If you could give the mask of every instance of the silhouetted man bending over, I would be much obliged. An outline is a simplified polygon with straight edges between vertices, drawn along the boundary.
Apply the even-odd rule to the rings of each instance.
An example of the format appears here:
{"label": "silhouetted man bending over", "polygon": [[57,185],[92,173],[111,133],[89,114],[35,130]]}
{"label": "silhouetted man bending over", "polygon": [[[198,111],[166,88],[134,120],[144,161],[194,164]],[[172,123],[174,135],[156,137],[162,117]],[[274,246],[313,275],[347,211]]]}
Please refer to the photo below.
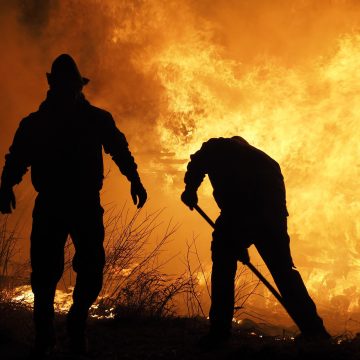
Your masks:
{"label": "silhouetted man bending over", "polygon": [[317,314],[315,305],[308,293],[299,272],[295,268],[291,257],[287,227],[287,213],[284,181],[278,163],[263,152],[249,144],[239,136],[230,138],[213,138],[203,144],[200,150],[191,156],[184,179],[186,186],[181,199],[191,210],[197,203],[197,190],[207,173],[214,190],[213,195],[222,213],[217,219],[211,247],[213,264],[211,282],[212,290],[210,316],[211,329],[209,333],[201,342],[210,345],[229,339],[234,307],[234,283],[238,260],[246,262],[247,253],[246,248],[254,244],[268,267],[292,317],[306,339],[314,340],[330,338],[321,319]]}
{"label": "silhouetted man bending over", "polygon": [[73,304],[69,312],[67,321],[70,343],[77,352],[85,351],[86,344],[84,335],[85,325],[89,309],[97,297],[102,287],[103,271],[105,256],[103,245],[104,236],[103,215],[99,194],[103,181],[103,167],[102,148],[110,154],[122,173],[131,183],[131,194],[134,202],[139,208],[144,205],[147,195],[138,175],[137,166],[129,150],[125,136],[117,128],[111,114],[90,104],[82,93],[83,86],[87,84],[89,80],[81,76],[76,64],[68,54],[61,54],[52,64],[51,73],[47,74],[49,90],[46,98],[38,110],[22,120],[7,155],[1,179],[0,196],[0,213],[10,213],[15,206],[15,198],[12,187],[20,181],[30,166],[32,182],[38,194],[33,212],[33,223],[31,237],[31,283],[34,296],[34,318],[36,333],[35,349],[40,353],[49,351],[55,345],[55,337],[53,325],[54,309],[53,304],[56,286],[62,275],[64,266],[64,245],[69,234],[76,249],[72,267],[78,273],[73,294]]}

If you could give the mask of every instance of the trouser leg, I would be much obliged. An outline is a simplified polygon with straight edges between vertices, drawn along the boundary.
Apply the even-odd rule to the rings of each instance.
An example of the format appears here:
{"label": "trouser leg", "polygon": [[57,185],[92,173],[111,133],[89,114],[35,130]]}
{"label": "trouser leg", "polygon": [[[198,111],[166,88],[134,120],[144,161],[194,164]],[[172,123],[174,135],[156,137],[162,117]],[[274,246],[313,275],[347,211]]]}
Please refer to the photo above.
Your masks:
{"label": "trouser leg", "polygon": [[326,333],[322,320],[317,313],[315,304],[308,293],[300,274],[294,266],[291,256],[289,242],[289,238],[286,228],[286,223],[282,226],[277,228],[269,227],[263,234],[263,238],[258,240],[255,244],[257,249],[271,273],[276,284],[286,304],[288,312],[304,335],[312,335]]}
{"label": "trouser leg", "polygon": [[67,233],[64,225],[57,215],[51,209],[44,207],[36,206],[34,210],[32,231],[31,236],[31,247],[30,254],[32,271],[31,276],[31,284],[34,295],[34,320],[37,339],[45,338],[49,339],[54,336],[53,324],[54,312],[54,307],[53,303],[57,284],[62,275],[64,266],[64,247],[67,237]]}
{"label": "trouser leg", "polygon": [[219,245],[213,242],[212,247],[212,263],[213,261],[211,280],[211,302],[210,315],[209,313],[211,327],[212,331],[229,333],[231,329],[234,309],[234,284],[237,266],[237,260],[230,248]]}
{"label": "trouser leg", "polygon": [[77,274],[76,282],[73,294],[73,304],[68,315],[68,329],[70,333],[74,334],[76,333],[80,335],[84,332],[89,309],[96,299],[102,288],[103,274],[103,270],[105,262],[105,254],[103,246],[104,237],[103,212],[99,202],[94,204],[89,204],[86,209],[83,208],[80,216],[75,216],[72,224],[71,235],[75,248],[75,254],[73,260],[73,266],[74,270]]}
{"label": "trouser leg", "polygon": [[211,304],[209,317],[212,331],[216,332],[229,333],[231,329],[234,309],[234,296],[235,278],[237,267],[237,253],[236,244],[233,240],[232,225],[231,219],[221,214],[219,218],[216,220],[215,229],[213,233],[213,239],[211,247],[212,255],[211,296]]}

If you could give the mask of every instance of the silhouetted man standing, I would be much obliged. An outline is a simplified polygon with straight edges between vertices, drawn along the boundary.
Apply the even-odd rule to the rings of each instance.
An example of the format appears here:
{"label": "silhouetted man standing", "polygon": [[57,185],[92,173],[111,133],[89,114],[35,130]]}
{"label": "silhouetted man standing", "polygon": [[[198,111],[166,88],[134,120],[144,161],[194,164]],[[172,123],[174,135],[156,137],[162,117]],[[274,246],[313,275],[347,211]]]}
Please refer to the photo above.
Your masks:
{"label": "silhouetted man standing", "polygon": [[289,244],[290,240],[287,231],[287,215],[285,188],[279,164],[263,152],[247,143],[243,138],[237,136],[230,138],[214,138],[204,143],[199,151],[192,155],[184,179],[186,186],[181,198],[184,203],[192,209],[197,203],[197,190],[207,173],[214,190],[213,195],[222,213],[216,221],[211,248],[213,265],[211,282],[212,290],[210,316],[210,332],[201,342],[210,346],[229,339],[234,307],[234,283],[238,260],[247,263],[247,248],[253,243],[269,269],[290,313],[306,339],[313,340],[328,339],[329,335],[323,326],[323,322],[316,312],[316,307],[309,295],[299,273],[293,265]]}
{"label": "silhouetted man standing", "polygon": [[70,343],[74,350],[81,352],[86,351],[85,327],[88,311],[100,292],[102,285],[105,256],[103,245],[104,236],[103,215],[99,194],[103,181],[103,166],[102,149],[110,154],[122,173],[131,183],[131,193],[134,203],[141,207],[145,204],[147,195],[138,175],[137,166],[129,150],[125,135],[118,130],[110,113],[93,106],[85,99],[82,90],[89,80],[81,76],[76,64],[69,54],[61,54],[52,64],[51,73],[47,74],[49,90],[46,98],[38,110],[22,120],[7,155],[1,179],[0,196],[0,213],[10,213],[15,206],[15,198],[12,187],[20,181],[30,166],[32,182],[38,194],[33,212],[33,224],[31,236],[31,283],[34,296],[34,318],[36,333],[35,349],[41,354],[51,351],[55,343],[55,337],[53,325],[54,309],[53,304],[56,286],[62,275],[64,266],[64,246],[68,235],[71,236],[75,249],[72,268],[78,273],[73,294],[73,304],[68,315],[67,324]]}

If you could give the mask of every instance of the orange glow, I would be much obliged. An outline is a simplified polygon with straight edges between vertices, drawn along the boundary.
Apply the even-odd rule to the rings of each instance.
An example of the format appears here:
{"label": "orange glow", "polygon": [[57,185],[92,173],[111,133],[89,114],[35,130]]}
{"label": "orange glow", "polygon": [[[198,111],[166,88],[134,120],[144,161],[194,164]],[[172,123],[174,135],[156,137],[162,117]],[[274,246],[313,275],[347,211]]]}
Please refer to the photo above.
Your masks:
{"label": "orange glow", "polygon": [[[0,47],[4,60],[0,67],[3,80],[0,91],[0,105],[3,122],[0,126],[7,138],[0,145],[1,153],[5,153],[20,118],[36,108],[46,92],[45,75],[55,55],[65,51],[74,55],[82,72],[92,79],[85,93],[93,103],[111,111],[126,134],[149,192],[149,209],[167,208],[167,215],[184,224],[178,232],[172,250],[185,250],[185,241],[195,234],[201,234],[199,249],[202,260],[209,263],[210,230],[196,214],[187,211],[179,200],[184,172],[190,154],[194,152],[210,137],[240,135],[278,161],[282,168],[287,188],[290,233],[294,260],[330,329],[344,329],[344,323],[351,318],[353,327],[359,331],[360,308],[360,192],[358,184],[360,176],[360,108],[360,6],[356,0],[302,1],[220,1],[74,1],[64,0],[48,10],[46,21],[40,24],[19,23],[18,9],[11,7],[1,16],[0,29],[13,32],[13,41],[4,40]],[[127,184],[116,171],[115,166],[107,164],[111,171],[103,193],[104,202],[129,200]],[[259,289],[266,299],[255,296],[249,299],[249,305],[263,308],[272,316],[279,316],[279,306],[264,289]],[[205,209],[214,217],[218,210],[212,201],[210,184],[205,182],[198,194]],[[175,262],[169,267],[178,271],[181,265]],[[255,262],[262,262],[252,253]],[[341,324],[335,320],[341,316]]]}
{"label": "orange glow", "polygon": [[[34,302],[34,296],[30,286],[25,285],[17,287],[13,290],[13,294],[9,301],[15,304],[19,304],[31,307],[32,309]],[[54,303],[54,307],[56,312],[66,314],[69,310],[72,304],[72,294],[73,288],[69,287],[67,292],[60,290],[56,290],[55,298]],[[107,318],[109,319],[114,318],[113,308],[109,308],[99,314],[97,312],[99,305],[96,303],[91,306],[90,311],[90,317],[100,319]]]}

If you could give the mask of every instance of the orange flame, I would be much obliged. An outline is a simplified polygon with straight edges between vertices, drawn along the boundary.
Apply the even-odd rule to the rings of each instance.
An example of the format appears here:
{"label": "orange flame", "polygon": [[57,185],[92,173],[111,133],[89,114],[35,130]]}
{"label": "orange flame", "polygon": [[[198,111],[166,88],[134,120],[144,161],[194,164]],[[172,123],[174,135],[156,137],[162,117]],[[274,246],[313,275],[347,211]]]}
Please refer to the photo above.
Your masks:
{"label": "orange flame", "polygon": [[[360,226],[358,220],[360,213],[359,167],[360,149],[358,142],[360,131],[358,106],[359,102],[360,65],[359,4],[354,0],[275,2],[259,0],[251,2],[189,1],[82,1],[74,2],[64,0],[51,10],[41,32],[37,23],[32,25],[32,38],[23,26],[26,21],[19,25],[12,11],[7,21],[0,24],[2,30],[15,29],[13,39],[2,42],[4,90],[1,94],[2,110],[17,102],[19,96],[24,99],[23,108],[14,105],[6,111],[13,129],[21,116],[29,111],[29,104],[35,104],[43,97],[44,87],[34,89],[34,85],[56,54],[66,51],[78,58],[82,70],[93,77],[86,94],[95,104],[109,109],[121,122],[120,127],[126,132],[151,196],[157,200],[156,207],[167,206],[181,191],[183,174],[190,154],[198,149],[202,142],[213,136],[227,136],[238,134],[276,159],[282,167],[286,182],[293,256],[315,301],[329,322],[340,313],[344,319],[360,319]],[[185,227],[178,232],[179,243],[192,234],[194,214],[184,215],[178,203],[172,207],[177,217],[191,224],[191,229]],[[257,298],[251,298],[251,302],[276,310],[276,303],[270,298],[263,302]],[[118,180],[109,179],[111,200],[118,195]],[[209,199],[212,192],[207,182],[200,190],[202,199]],[[200,249],[202,258],[209,258],[204,246]],[[18,74],[19,82],[15,83],[14,71]],[[199,231],[205,232],[205,225],[199,225]],[[213,204],[210,213],[217,213]]]}

